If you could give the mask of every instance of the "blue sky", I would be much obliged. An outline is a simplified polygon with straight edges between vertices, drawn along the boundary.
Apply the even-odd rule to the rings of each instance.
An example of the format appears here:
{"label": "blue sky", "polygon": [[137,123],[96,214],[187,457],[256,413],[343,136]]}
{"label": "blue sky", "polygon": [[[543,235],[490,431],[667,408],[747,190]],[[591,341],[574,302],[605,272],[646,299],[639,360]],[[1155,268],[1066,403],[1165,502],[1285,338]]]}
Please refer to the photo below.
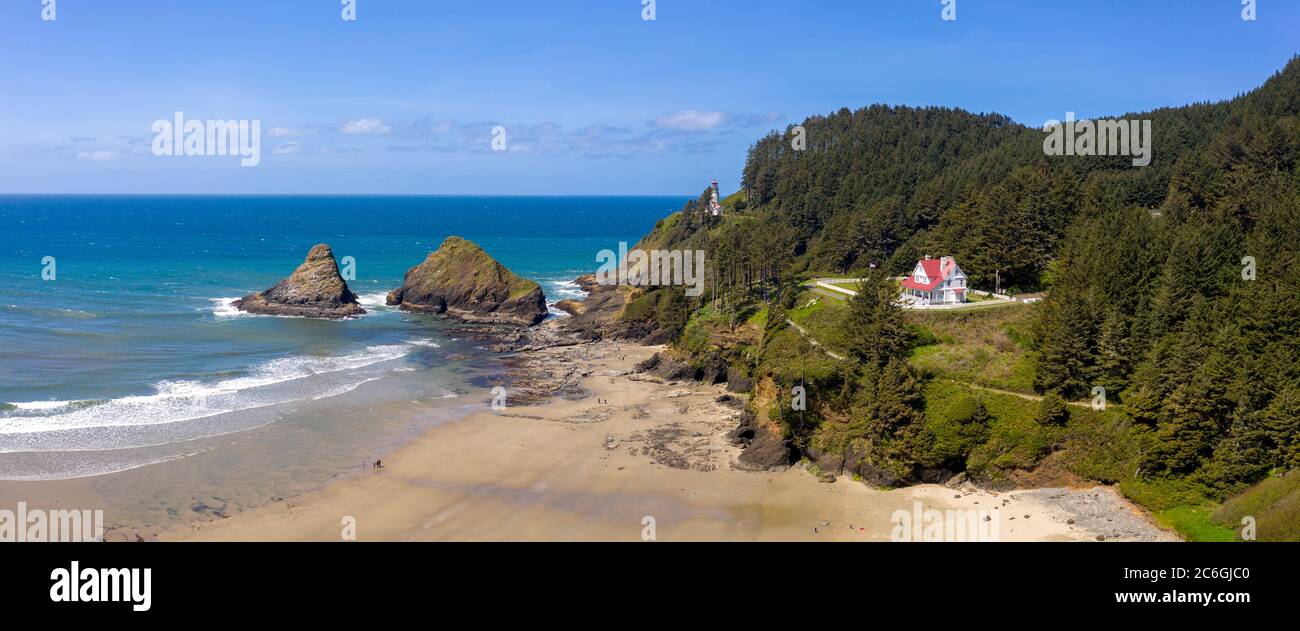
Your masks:
{"label": "blue sky", "polygon": [[[941,20],[942,0],[657,0],[655,21],[642,21],[642,0],[356,0],[357,21],[342,21],[340,0],[56,0],[57,20],[42,21],[42,0],[5,0],[0,5],[0,193],[356,193],[417,194],[698,194],[712,177],[735,189],[749,144],[768,131],[819,113],[877,103],[954,106],[980,112],[995,111],[1036,127],[1069,111],[1095,116],[1232,97],[1263,82],[1300,51],[1300,1],[1258,0],[1258,20],[1242,21],[1240,0],[957,0],[957,21]],[[262,163],[246,169],[233,157],[158,157],[151,152],[152,124],[180,112],[193,119],[260,119]],[[491,151],[491,128],[505,127],[507,151]]]}

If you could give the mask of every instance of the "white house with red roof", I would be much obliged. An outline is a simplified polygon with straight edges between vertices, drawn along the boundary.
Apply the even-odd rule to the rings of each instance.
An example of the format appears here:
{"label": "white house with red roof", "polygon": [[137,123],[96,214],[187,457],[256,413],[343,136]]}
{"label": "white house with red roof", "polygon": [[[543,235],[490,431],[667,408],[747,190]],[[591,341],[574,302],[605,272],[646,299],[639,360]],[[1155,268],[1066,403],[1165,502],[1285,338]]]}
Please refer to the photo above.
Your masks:
{"label": "white house with red roof", "polygon": [[945,256],[935,260],[928,255],[918,262],[911,275],[901,282],[904,301],[925,305],[931,305],[963,303],[967,301],[967,277],[952,257]]}

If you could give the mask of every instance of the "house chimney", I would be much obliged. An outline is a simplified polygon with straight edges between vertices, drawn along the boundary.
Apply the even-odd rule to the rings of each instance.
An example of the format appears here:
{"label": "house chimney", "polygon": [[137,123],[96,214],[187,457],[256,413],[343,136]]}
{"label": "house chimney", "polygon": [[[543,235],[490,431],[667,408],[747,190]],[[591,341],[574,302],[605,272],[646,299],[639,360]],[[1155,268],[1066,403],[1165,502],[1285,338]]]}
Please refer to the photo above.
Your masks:
{"label": "house chimney", "polygon": [[924,258],[924,260],[931,260],[931,255],[927,254],[926,254]]}

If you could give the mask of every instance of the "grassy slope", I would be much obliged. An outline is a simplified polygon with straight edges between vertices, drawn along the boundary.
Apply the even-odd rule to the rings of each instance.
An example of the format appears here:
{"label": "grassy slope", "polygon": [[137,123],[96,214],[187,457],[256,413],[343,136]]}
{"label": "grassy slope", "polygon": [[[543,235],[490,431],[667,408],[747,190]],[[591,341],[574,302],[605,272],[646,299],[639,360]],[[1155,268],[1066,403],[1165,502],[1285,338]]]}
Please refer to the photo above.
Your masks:
{"label": "grassy slope", "polygon": [[844,334],[843,319],[847,316],[848,308],[846,303],[822,296],[810,291],[800,293],[796,307],[788,312],[788,318],[808,331],[809,335],[831,351],[842,354],[846,352],[846,340]]}
{"label": "grassy slope", "polygon": [[911,359],[913,366],[927,376],[939,376],[989,387],[1033,394],[1033,378],[1036,367],[1036,356],[1029,348],[1028,328],[1034,314],[1034,307],[1016,304],[1001,310],[968,312],[913,311],[908,313],[907,321],[933,336],[935,343],[916,348]]}
{"label": "grassy slope", "polygon": [[1300,471],[1293,471],[1288,474],[1269,478],[1227,501],[1208,517],[1213,526],[1233,532],[1241,527],[1244,517],[1253,517],[1256,524],[1258,541],[1300,541]]}
{"label": "grassy slope", "polygon": [[[1016,304],[1005,309],[957,312],[909,312],[906,320],[920,332],[924,344],[915,349],[909,362],[925,377],[926,425],[935,438],[935,456],[941,460],[968,451],[967,470],[997,482],[1039,467],[1053,468],[1078,477],[1116,485],[1124,495],[1151,511],[1158,523],[1194,541],[1231,541],[1237,538],[1229,523],[1240,523],[1238,506],[1250,505],[1256,514],[1289,515],[1300,509],[1300,490],[1285,501],[1271,501],[1279,492],[1269,489],[1247,491],[1252,500],[1231,500],[1221,508],[1208,498],[1208,490],[1182,481],[1140,479],[1136,436],[1145,430],[1134,425],[1119,405],[1102,412],[1071,406],[1071,419],[1065,427],[1043,427],[1036,422],[1038,402],[1007,394],[988,391],[980,387],[1032,395],[1036,356],[1030,349],[1028,330],[1037,306]],[[841,334],[848,305],[805,290],[788,316],[831,350],[843,351],[846,342]],[[961,423],[973,401],[983,402],[991,418],[987,433],[975,441]],[[775,340],[779,344],[795,344],[794,338]],[[1300,538],[1300,533],[1288,533],[1292,539]]]}

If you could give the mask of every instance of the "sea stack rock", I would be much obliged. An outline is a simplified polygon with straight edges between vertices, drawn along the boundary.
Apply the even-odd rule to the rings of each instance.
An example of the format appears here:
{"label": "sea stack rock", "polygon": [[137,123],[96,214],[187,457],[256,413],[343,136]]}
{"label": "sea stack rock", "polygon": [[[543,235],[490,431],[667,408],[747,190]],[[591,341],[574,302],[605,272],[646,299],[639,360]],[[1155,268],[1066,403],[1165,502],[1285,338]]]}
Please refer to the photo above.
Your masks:
{"label": "sea stack rock", "polygon": [[542,321],[548,312],[543,292],[536,282],[519,277],[495,260],[477,245],[461,237],[448,237],[424,262],[408,271],[402,286],[388,295],[386,303],[408,311],[443,314],[468,322],[532,326]]}
{"label": "sea stack rock", "polygon": [[251,295],[233,303],[234,307],[250,313],[332,319],[339,319],[361,315],[365,313],[339,272],[336,260],[329,245],[319,244],[311,249],[305,262],[296,269],[293,274],[266,291]]}

